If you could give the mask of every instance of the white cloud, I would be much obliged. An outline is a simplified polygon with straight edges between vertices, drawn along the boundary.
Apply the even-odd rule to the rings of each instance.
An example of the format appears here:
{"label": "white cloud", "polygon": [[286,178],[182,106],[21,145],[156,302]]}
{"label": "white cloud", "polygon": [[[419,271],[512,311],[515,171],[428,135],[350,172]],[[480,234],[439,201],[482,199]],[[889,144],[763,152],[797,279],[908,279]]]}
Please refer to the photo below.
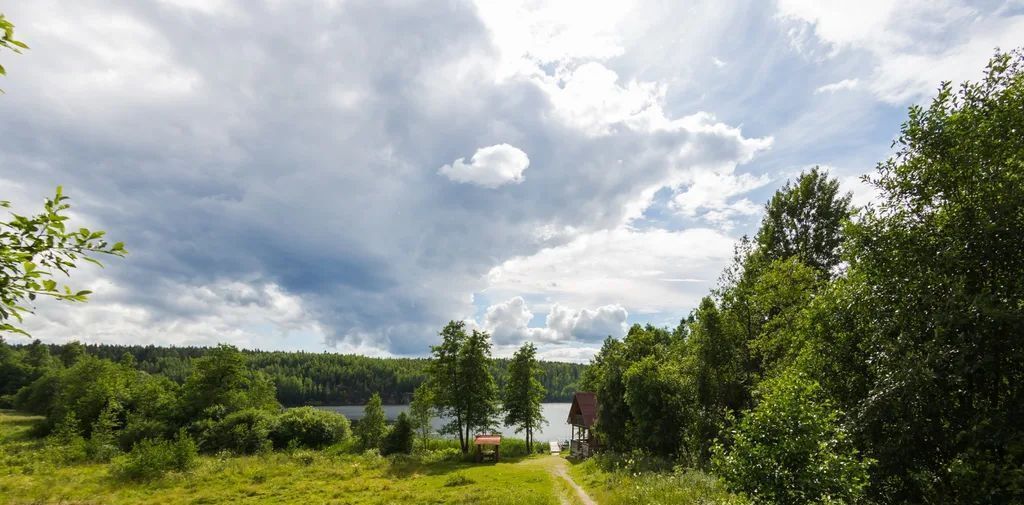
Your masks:
{"label": "white cloud", "polygon": [[459,158],[449,165],[444,165],[439,169],[439,173],[454,181],[464,183],[470,183],[489,188],[496,188],[507,183],[520,183],[523,179],[523,172],[530,164],[529,158],[525,152],[511,145],[503,143],[478,149],[467,164],[464,158]]}
{"label": "white cloud", "polygon": [[843,80],[818,87],[815,91],[816,94],[825,93],[834,93],[838,91],[855,89],[859,83],[858,79],[843,79]]}
{"label": "white cloud", "polygon": [[477,0],[475,4],[483,22],[490,32],[492,41],[497,47],[500,54],[499,78],[520,74],[542,73],[538,66],[552,63],[559,64],[592,60],[602,60],[621,55],[623,51],[617,28],[634,8],[634,1],[606,2],[592,2],[585,0],[566,0],[548,3],[525,0]]}
{"label": "white cloud", "polygon": [[624,335],[626,328],[627,310],[620,305],[616,304],[605,305],[592,310],[588,309],[574,310],[555,304],[551,308],[546,320],[546,326],[564,339],[568,337],[583,341],[599,341],[609,336],[618,338]]}
{"label": "white cloud", "polygon": [[879,98],[890,103],[901,103],[918,100],[933,94],[940,81],[949,80],[956,82],[977,78],[981,69],[996,47],[1007,49],[1020,45],[1020,33],[1024,32],[1024,15],[1007,16],[1003,8],[986,9],[979,5],[957,0],[876,0],[852,3],[839,0],[780,0],[777,5],[779,18],[791,25],[790,32],[794,46],[806,53],[814,53],[813,42],[818,40],[828,51],[827,57],[834,57],[844,51],[863,50],[872,55],[876,63],[867,80],[867,88]]}
{"label": "white cloud", "polygon": [[763,208],[745,197],[734,201],[734,197],[744,194],[768,184],[771,180],[767,175],[755,176],[748,173],[734,174],[732,165],[716,169],[699,170],[691,172],[683,183],[686,189],[676,194],[671,201],[672,208],[687,217],[698,217],[727,229],[731,227],[732,219],[738,216],[750,216],[760,213]]}
{"label": "white cloud", "polygon": [[552,305],[546,317],[544,327],[533,327],[529,325],[534,316],[521,296],[517,296],[487,308],[482,322],[471,324],[489,332],[497,345],[517,345],[529,340],[538,343],[592,342],[599,341],[608,336],[620,337],[625,334],[628,312],[622,306],[615,304],[607,305],[591,309],[574,310],[558,304]]}
{"label": "white cloud", "polygon": [[[567,306],[584,307],[598,307],[617,305],[632,313],[676,313],[695,306],[712,286],[731,256],[734,239],[712,229],[691,229],[672,231],[660,229],[642,230],[620,228],[581,235],[565,245],[544,249],[532,255],[513,258],[492,269],[488,275],[488,288],[484,291],[494,298],[527,295]],[[561,312],[555,311],[555,320],[559,320]],[[677,282],[683,278],[690,282]],[[553,323],[556,328],[565,326]]]}
{"label": "white cloud", "polygon": [[[277,284],[270,282],[226,280],[203,284],[188,284],[176,282],[161,282],[148,286],[152,304],[138,303],[129,287],[99,276],[95,268],[89,267],[78,270],[71,284],[77,289],[88,289],[94,291],[88,303],[70,305],[45,298],[39,299],[34,314],[25,319],[25,328],[32,334],[53,342],[80,341],[90,343],[149,344],[204,345],[227,343],[247,348],[276,349],[327,349],[327,331],[299,297],[286,292]],[[380,349],[358,348],[361,353],[380,354]]]}
{"label": "white cloud", "polygon": [[848,175],[839,177],[840,187],[841,191],[848,192],[852,194],[851,204],[857,207],[861,207],[873,203],[877,203],[881,201],[882,195],[879,189],[872,185],[864,182],[861,175]]}

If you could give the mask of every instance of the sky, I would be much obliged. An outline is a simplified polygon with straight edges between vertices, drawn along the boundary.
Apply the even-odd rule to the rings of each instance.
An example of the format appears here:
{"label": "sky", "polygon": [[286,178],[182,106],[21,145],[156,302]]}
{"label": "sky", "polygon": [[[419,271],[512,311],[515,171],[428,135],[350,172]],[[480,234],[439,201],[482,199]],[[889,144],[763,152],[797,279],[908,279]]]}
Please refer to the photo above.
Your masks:
{"label": "sky", "polygon": [[0,54],[9,76],[0,78],[0,193],[20,214],[35,212],[59,184],[72,199],[72,221],[125,242],[130,255],[74,271],[71,286],[95,291],[87,305],[39,301],[23,326],[46,342],[206,345],[222,342],[249,348],[340,352],[384,356],[425,356],[445,322],[458,319],[492,334],[496,356],[507,356],[525,341],[535,341],[544,359],[586,362],[607,336],[621,337],[633,322],[673,327],[714,287],[738,237],[755,232],[769,195],[810,166],[824,166],[861,205],[876,196],[859,178],[887,158],[909,106],[927,103],[941,81],[977,79],[996,48],[1011,49],[1024,43],[1024,1],[892,0],[664,1],[374,0],[35,0],[0,4],[30,51]]}

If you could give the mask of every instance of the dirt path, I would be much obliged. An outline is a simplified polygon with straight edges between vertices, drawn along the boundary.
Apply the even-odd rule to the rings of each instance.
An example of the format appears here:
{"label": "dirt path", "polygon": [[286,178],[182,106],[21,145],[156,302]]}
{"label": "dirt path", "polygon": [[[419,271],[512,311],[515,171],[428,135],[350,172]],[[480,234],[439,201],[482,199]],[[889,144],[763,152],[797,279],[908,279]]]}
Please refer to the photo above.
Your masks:
{"label": "dirt path", "polygon": [[568,464],[566,460],[559,456],[555,455],[548,458],[557,459],[557,462],[553,469],[555,475],[564,479],[575,492],[580,502],[584,505],[597,505],[595,501],[587,494],[585,490],[572,479],[568,472],[567,466]]}
{"label": "dirt path", "polygon": [[[543,467],[554,477],[564,480],[570,489],[575,492],[576,498],[576,502],[585,505],[597,505],[597,503],[587,494],[585,490],[572,479],[568,472],[568,462],[556,453],[538,458],[529,459],[520,464],[538,464]],[[562,495],[561,498],[562,503],[566,505],[572,503],[567,496]]]}

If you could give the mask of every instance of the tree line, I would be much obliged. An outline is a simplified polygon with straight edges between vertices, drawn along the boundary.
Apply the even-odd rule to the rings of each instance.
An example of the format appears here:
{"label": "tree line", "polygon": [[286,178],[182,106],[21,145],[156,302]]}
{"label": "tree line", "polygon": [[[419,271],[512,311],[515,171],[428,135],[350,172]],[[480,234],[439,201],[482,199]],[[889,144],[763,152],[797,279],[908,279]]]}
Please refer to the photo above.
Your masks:
{"label": "tree line", "polygon": [[584,376],[583,387],[595,391],[601,401],[597,427],[604,448],[614,452],[638,451],[679,464],[712,470],[758,503],[1019,503],[1024,497],[1024,252],[1024,60],[1018,52],[997,54],[987,67],[984,80],[955,88],[945,82],[929,106],[913,106],[894,145],[896,153],[865,180],[880,194],[879,201],[857,210],[839,189],[838,181],[815,167],[774,193],[756,235],[740,242],[717,287],[674,329],[634,325],[623,339],[608,338]]}
{"label": "tree line", "polygon": [[[429,360],[421,358],[377,358],[355,355],[324,353],[243,350],[249,366],[266,374],[276,387],[277,400],[284,406],[365,404],[374,393],[379,394],[384,404],[402,404],[410,402],[413,393],[428,377]],[[190,375],[194,362],[212,351],[210,347],[129,346],[122,345],[73,343],[61,345],[36,343],[11,346],[13,352],[5,362],[0,362],[0,377],[10,376],[10,381],[0,382],[0,396],[12,394],[39,374],[11,372],[24,367],[13,362],[41,353],[40,345],[55,357],[85,353],[113,361],[129,360],[135,368],[156,375],[164,376],[181,385]],[[545,390],[544,402],[569,402],[586,365],[570,363],[538,361],[538,365],[543,372],[539,379]],[[508,359],[494,359],[489,362],[489,370],[499,389],[504,387],[512,361]]]}

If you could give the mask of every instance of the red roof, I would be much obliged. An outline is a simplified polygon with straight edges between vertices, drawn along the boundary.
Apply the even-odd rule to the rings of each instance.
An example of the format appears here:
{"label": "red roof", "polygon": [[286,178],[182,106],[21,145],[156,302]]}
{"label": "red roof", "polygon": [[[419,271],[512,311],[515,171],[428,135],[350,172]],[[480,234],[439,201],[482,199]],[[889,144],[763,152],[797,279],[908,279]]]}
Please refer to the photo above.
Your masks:
{"label": "red roof", "polygon": [[596,420],[598,407],[596,394],[592,392],[575,392],[567,423],[588,428],[592,428]]}
{"label": "red roof", "polygon": [[476,435],[474,441],[474,445],[500,445],[501,437],[500,435]]}

